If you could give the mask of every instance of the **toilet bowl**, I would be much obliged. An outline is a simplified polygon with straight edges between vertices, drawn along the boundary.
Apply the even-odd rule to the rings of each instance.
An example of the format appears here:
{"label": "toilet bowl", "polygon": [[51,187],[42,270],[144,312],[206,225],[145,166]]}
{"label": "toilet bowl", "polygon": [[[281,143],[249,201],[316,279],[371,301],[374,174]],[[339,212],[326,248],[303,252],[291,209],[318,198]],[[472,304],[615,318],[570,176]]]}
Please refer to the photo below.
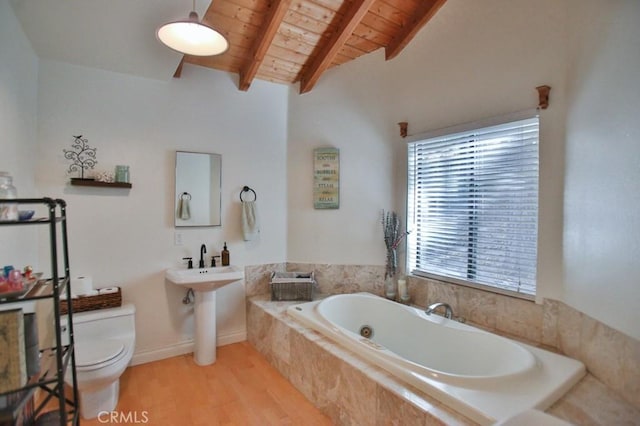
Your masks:
{"label": "toilet bowl", "polygon": [[[133,355],[135,344],[135,306],[130,304],[117,308],[105,309],[79,313],[73,315],[76,367],[76,376],[80,400],[80,413],[84,419],[96,418],[102,412],[109,412],[114,410],[117,404],[119,392],[119,379],[129,363]],[[68,370],[64,380],[71,385],[72,377]]]}

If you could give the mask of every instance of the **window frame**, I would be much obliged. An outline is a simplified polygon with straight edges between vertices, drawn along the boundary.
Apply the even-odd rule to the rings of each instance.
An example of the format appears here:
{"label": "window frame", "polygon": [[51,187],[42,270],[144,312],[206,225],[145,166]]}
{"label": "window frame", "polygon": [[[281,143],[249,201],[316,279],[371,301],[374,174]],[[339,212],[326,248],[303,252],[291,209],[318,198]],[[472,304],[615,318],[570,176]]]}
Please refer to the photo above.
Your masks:
{"label": "window frame", "polygon": [[535,287],[534,294],[529,294],[502,288],[488,284],[477,283],[458,278],[420,270],[412,270],[411,260],[413,256],[411,252],[410,237],[405,242],[405,250],[406,254],[405,269],[409,275],[436,280],[499,294],[535,301],[539,293],[538,277],[539,279],[540,206],[540,130],[541,126],[539,112],[536,108],[509,114],[448,127],[413,135],[407,139],[407,150],[405,158],[407,162],[406,177],[406,195],[405,218],[408,227],[413,223],[410,207],[413,202],[413,196],[409,192],[411,180],[412,166],[408,162],[410,149],[413,143],[454,134],[477,131],[484,128],[505,124],[522,120],[537,118],[538,122],[537,181],[536,244],[535,267]]}

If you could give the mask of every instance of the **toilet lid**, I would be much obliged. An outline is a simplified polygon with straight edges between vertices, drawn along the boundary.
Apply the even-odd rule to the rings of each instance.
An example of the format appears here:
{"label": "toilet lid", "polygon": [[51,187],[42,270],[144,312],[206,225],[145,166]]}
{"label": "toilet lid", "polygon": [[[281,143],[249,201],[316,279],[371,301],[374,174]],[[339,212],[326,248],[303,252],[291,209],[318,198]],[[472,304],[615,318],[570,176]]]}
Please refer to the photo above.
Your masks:
{"label": "toilet lid", "polygon": [[76,343],[75,348],[76,366],[81,367],[87,367],[108,361],[116,357],[122,353],[124,349],[124,344],[118,341],[112,340],[106,340],[102,341],[99,341]]}

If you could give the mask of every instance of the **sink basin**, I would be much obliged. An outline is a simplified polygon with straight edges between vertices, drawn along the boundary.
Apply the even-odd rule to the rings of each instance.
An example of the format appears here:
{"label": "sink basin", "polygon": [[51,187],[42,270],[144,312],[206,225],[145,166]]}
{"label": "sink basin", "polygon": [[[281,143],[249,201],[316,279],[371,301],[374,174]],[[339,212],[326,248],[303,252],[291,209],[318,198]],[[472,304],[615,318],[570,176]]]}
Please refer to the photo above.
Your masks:
{"label": "sink basin", "polygon": [[231,265],[229,266],[195,269],[168,269],[166,272],[166,278],[173,283],[179,285],[191,288],[195,291],[214,291],[228,284],[235,282],[244,278],[244,272],[237,266]]}
{"label": "sink basin", "polygon": [[195,294],[194,313],[195,332],[194,343],[194,357],[196,364],[203,366],[213,364],[216,359],[217,330],[216,325],[216,290],[226,285],[243,280],[244,276],[244,270],[236,266],[231,265],[222,267],[191,269],[167,269],[165,273],[166,279],[176,285],[193,289]]}

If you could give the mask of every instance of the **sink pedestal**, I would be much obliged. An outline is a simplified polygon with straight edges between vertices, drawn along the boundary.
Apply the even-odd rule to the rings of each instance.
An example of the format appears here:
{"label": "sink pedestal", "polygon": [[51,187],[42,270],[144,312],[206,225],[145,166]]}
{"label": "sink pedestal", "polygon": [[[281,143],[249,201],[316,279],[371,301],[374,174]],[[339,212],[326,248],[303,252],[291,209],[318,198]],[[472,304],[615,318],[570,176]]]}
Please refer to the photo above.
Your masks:
{"label": "sink pedestal", "polygon": [[216,360],[216,341],[217,337],[216,316],[216,291],[195,291],[194,313],[195,331],[195,342],[194,359],[196,364],[202,366],[213,364]]}
{"label": "sink pedestal", "polygon": [[194,358],[197,365],[204,366],[212,364],[216,361],[216,342],[217,338],[216,321],[216,290],[233,283],[241,281],[244,277],[244,271],[237,266],[229,265],[230,266],[193,269],[169,269],[164,273],[167,280],[179,286],[194,290],[195,302],[194,309],[195,341]]}

